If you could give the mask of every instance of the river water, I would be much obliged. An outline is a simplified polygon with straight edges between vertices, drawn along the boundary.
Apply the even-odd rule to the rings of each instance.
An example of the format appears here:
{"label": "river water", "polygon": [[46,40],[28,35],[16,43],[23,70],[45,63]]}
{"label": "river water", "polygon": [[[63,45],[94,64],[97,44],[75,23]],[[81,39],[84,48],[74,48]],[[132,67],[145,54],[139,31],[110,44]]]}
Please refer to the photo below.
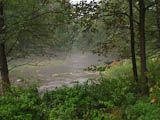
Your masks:
{"label": "river water", "polygon": [[100,64],[98,63],[105,61],[105,58],[94,55],[91,53],[86,53],[82,54],[81,52],[73,52],[64,57],[64,55],[57,57],[33,57],[20,59],[13,61],[9,64],[9,68],[12,68],[13,66],[17,66],[22,64],[22,66],[16,68],[10,71],[10,79],[12,80],[12,84],[17,84],[22,82],[24,78],[30,82],[31,84],[34,80],[39,82],[39,91],[55,89],[56,87],[60,87],[64,85],[71,86],[76,82],[82,83],[87,80],[91,78],[97,78],[98,76],[99,75],[95,72],[86,72],[83,70],[89,66],[94,65]]}

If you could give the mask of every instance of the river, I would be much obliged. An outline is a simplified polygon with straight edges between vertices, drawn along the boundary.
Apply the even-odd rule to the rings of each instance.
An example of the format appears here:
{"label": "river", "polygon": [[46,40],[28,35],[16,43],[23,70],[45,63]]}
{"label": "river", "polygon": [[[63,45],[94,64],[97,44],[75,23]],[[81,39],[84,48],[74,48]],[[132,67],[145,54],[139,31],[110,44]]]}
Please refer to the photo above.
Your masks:
{"label": "river", "polygon": [[21,83],[22,80],[23,82],[23,77],[31,83],[34,81],[38,81],[39,85],[39,91],[55,89],[56,87],[60,87],[64,85],[71,86],[76,82],[82,83],[87,80],[91,78],[95,78],[99,75],[95,72],[85,72],[84,69],[92,65],[96,65],[105,60],[105,58],[104,57],[100,57],[87,52],[87,53],[82,54],[82,52],[73,52],[69,54],[66,55],[68,56],[61,55],[57,57],[35,57],[24,58],[16,60],[14,60],[10,63],[9,64],[9,68],[12,68],[13,66],[17,66],[22,64],[22,66],[16,68],[10,71],[10,79],[12,80],[12,84],[16,84]]}

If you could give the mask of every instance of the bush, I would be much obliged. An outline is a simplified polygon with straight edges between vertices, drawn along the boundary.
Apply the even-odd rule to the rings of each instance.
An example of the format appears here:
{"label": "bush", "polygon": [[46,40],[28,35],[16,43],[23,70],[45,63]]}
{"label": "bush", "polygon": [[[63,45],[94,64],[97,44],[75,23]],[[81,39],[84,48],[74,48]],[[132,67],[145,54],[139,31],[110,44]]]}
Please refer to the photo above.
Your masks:
{"label": "bush", "polygon": [[160,108],[156,106],[158,105],[154,104],[151,104],[148,102],[141,101],[137,101],[137,103],[136,104],[132,106],[127,106],[129,107],[125,110],[124,119],[127,120],[159,120],[160,118],[160,113],[159,115],[160,111]]}
{"label": "bush", "polygon": [[[160,97],[159,80],[158,82],[159,77],[154,76],[157,71],[159,67],[154,68],[150,67],[155,65],[148,66],[148,75],[150,76],[149,80],[154,80],[155,82],[154,84],[150,84],[150,88],[153,88],[152,92],[149,97],[143,97],[137,93],[139,92],[140,88],[135,82],[130,74],[123,74],[118,77],[109,78],[105,78],[102,76],[97,80],[88,81],[83,84],[75,84],[75,86],[70,88],[65,86],[51,91],[47,91],[42,94],[38,93],[36,86],[28,87],[29,88],[12,87],[10,91],[4,96],[0,96],[0,120],[74,120],[134,120],[154,120],[160,119],[160,115],[158,114],[160,111]],[[152,104],[149,103],[154,97],[156,101]],[[126,67],[125,72],[128,68]],[[113,69],[118,72],[115,68]]]}
{"label": "bush", "polygon": [[34,87],[25,89],[25,88],[12,87],[10,93],[8,93],[4,96],[0,96],[0,120],[40,120],[42,118],[43,120],[43,116],[44,116],[41,109],[41,101],[40,96],[36,89]]}
{"label": "bush", "polygon": [[159,86],[160,88],[160,61],[156,60],[157,61],[148,60],[147,66],[148,72],[147,71],[147,76],[149,80],[148,79],[149,83],[149,87],[151,87],[155,85]]}
{"label": "bush", "polygon": [[[110,114],[110,111],[112,111],[116,110],[123,105],[126,104],[126,98],[128,101],[129,99],[128,104],[133,104],[135,101],[135,94],[132,94],[135,90],[132,85],[133,81],[132,81],[128,79],[114,79],[100,78],[99,80],[94,82],[92,80],[92,84],[89,84],[89,82],[84,83],[86,84],[80,85],[78,84],[71,88],[66,87],[58,89],[57,90],[45,93],[43,98],[44,100],[51,110],[49,115],[51,120],[52,119],[60,119],[64,120],[77,119],[87,119],[91,120],[94,118],[108,118],[110,115],[111,119],[114,115],[114,118],[118,119],[115,115]],[[131,93],[126,97],[127,92]]]}
{"label": "bush", "polygon": [[[117,116],[111,112],[114,111],[119,111],[119,108],[124,105],[133,104],[135,100],[135,96],[133,87],[134,83],[132,80],[124,78],[114,79],[104,78],[102,77],[97,80],[88,81],[83,84],[76,84],[75,86],[70,88],[65,86],[52,91],[47,91],[40,95],[35,87],[23,88],[13,87],[10,92],[9,92],[4,96],[0,96],[0,119],[3,120],[70,120],[72,119],[77,120],[81,119],[92,120],[98,120],[105,119],[114,120],[119,119],[120,115]],[[126,104],[126,100],[128,101]]]}

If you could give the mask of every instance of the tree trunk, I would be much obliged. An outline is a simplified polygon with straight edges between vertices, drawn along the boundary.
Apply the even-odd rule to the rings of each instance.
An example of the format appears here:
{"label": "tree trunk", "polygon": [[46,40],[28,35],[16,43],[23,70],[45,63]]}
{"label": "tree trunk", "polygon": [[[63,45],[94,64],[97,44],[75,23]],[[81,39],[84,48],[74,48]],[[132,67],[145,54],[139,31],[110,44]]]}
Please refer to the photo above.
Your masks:
{"label": "tree trunk", "polygon": [[146,65],[146,51],[145,46],[146,48],[145,41],[145,10],[146,12],[145,7],[145,5],[144,0],[139,0],[140,15],[139,16],[139,26],[140,42],[140,50],[141,66],[141,91],[143,95],[147,95],[148,93],[148,86],[147,82],[148,84],[146,73],[147,72]]}
{"label": "tree trunk", "polygon": [[1,0],[0,3],[0,69],[2,84],[2,89],[4,93],[7,85],[10,86],[9,76],[8,69],[7,60],[5,52],[5,48],[4,33],[4,25],[3,10],[3,1]]}
{"label": "tree trunk", "polygon": [[[8,69],[7,61],[5,53],[5,45],[6,44],[2,43],[0,45],[0,66],[1,78],[3,83],[6,84],[10,86],[9,76]],[[5,86],[2,87],[5,88]]]}
{"label": "tree trunk", "polygon": [[158,35],[158,44],[159,42],[158,47],[160,47],[160,0],[156,0],[157,4],[156,6],[157,12],[157,21]]}
{"label": "tree trunk", "polygon": [[138,82],[137,65],[136,64],[135,49],[135,39],[134,34],[135,36],[134,32],[134,28],[133,17],[133,13],[132,0],[129,0],[130,14],[130,18],[129,16],[130,22],[130,32],[131,42],[131,46],[132,60],[132,66],[134,78],[135,81]]}

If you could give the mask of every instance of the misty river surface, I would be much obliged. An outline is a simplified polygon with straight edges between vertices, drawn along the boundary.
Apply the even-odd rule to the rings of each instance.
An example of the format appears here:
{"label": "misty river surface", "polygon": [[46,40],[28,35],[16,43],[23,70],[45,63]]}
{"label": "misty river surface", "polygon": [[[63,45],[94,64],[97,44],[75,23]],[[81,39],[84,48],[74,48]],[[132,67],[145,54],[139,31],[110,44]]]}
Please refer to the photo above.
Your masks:
{"label": "misty river surface", "polygon": [[33,57],[20,59],[13,61],[9,64],[9,68],[12,68],[13,66],[17,66],[22,64],[22,66],[17,67],[14,69],[10,71],[10,80],[11,78],[13,84],[17,84],[17,83],[22,81],[23,79],[24,78],[31,82],[36,81],[41,81],[40,84],[39,89],[40,91],[45,90],[49,90],[53,89],[57,87],[60,87],[64,85],[72,86],[75,82],[83,83],[85,81],[91,78],[95,78],[99,75],[97,73],[91,72],[85,72],[84,69],[92,65],[96,65],[103,61],[106,58],[96,56],[91,53],[86,53],[82,54],[81,52],[77,52],[75,53],[71,53],[64,57],[58,56],[60,57]]}

